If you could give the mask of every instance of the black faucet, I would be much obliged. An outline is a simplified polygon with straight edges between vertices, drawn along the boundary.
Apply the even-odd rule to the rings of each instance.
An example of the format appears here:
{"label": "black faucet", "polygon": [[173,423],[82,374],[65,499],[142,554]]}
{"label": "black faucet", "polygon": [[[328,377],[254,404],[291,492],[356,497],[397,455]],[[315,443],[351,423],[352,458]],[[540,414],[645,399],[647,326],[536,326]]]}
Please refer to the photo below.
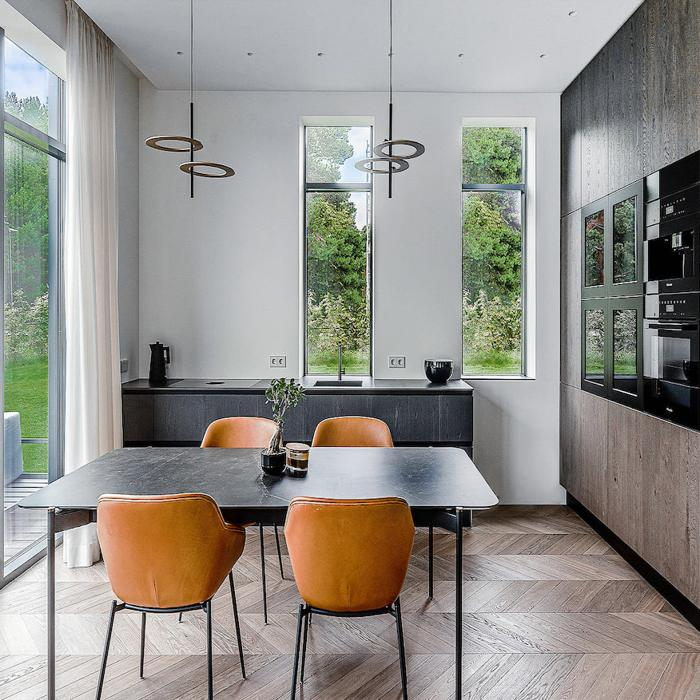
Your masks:
{"label": "black faucet", "polygon": [[338,381],[342,381],[342,376],[345,372],[345,369],[343,367],[343,348],[342,343],[338,342]]}

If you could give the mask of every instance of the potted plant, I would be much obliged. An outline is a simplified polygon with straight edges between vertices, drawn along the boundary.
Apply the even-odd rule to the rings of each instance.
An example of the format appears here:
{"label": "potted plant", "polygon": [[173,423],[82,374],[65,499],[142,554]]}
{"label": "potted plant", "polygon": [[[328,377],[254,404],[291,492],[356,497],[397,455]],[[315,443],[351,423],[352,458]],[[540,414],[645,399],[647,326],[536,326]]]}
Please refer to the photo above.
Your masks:
{"label": "potted plant", "polygon": [[287,412],[298,405],[304,397],[304,388],[293,379],[275,378],[271,382],[265,393],[266,403],[270,403],[272,407],[272,417],[278,428],[273,436],[268,447],[261,452],[261,468],[266,474],[279,475],[283,473],[285,464],[285,453],[282,442],[284,425]]}

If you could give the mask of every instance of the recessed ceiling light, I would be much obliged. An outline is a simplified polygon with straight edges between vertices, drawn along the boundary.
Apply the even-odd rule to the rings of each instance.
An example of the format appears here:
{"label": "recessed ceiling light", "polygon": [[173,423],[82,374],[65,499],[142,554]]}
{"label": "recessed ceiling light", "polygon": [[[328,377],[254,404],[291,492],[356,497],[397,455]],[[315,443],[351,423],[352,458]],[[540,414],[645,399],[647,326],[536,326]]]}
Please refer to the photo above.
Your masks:
{"label": "recessed ceiling light", "polygon": [[254,52],[250,51],[248,53],[247,51],[247,56],[253,56],[254,54]]}
{"label": "recessed ceiling light", "polygon": [[464,55],[464,53],[460,53],[462,52],[458,53],[458,58],[462,58]]}
{"label": "recessed ceiling light", "polygon": [[546,53],[541,53],[539,56],[540,59],[546,59],[548,56],[548,54]]}
{"label": "recessed ceiling light", "polygon": [[568,16],[571,17],[573,17],[577,15],[577,11],[575,10],[571,10],[568,12]]}
{"label": "recessed ceiling light", "polygon": [[176,52],[178,56],[179,56],[183,55],[183,51],[179,50]]}
{"label": "recessed ceiling light", "polygon": [[317,56],[320,57],[324,56],[325,55],[324,52],[317,52]]}

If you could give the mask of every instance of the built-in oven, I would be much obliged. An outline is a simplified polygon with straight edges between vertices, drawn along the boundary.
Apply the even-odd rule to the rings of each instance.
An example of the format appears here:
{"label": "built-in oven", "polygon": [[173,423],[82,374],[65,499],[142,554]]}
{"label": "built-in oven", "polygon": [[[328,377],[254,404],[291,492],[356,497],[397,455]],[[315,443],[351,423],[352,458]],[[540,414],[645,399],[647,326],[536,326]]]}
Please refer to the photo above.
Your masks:
{"label": "built-in oven", "polygon": [[684,294],[662,294],[646,297],[643,343],[644,406],[648,412],[694,428],[700,428],[700,334],[698,326],[700,295],[696,292]]}

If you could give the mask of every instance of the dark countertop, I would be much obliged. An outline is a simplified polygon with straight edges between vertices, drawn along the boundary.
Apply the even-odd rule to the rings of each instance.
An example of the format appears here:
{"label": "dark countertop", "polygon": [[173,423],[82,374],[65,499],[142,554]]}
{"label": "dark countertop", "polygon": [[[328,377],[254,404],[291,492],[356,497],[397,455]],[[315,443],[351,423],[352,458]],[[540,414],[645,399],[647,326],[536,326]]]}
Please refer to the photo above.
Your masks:
{"label": "dark countertop", "polygon": [[[314,382],[318,379],[328,379],[319,377],[306,377],[300,380],[306,391],[311,394],[427,394],[473,394],[473,388],[461,379],[452,380],[445,384],[436,384],[420,379],[383,379],[363,378],[363,386],[334,386],[314,387]],[[236,394],[263,394],[269,385],[270,379],[168,379],[168,385],[150,386],[148,379],[137,379],[122,384],[122,392],[126,394],[161,393],[190,394],[215,393]],[[355,377],[346,377],[344,381],[352,381]]]}

